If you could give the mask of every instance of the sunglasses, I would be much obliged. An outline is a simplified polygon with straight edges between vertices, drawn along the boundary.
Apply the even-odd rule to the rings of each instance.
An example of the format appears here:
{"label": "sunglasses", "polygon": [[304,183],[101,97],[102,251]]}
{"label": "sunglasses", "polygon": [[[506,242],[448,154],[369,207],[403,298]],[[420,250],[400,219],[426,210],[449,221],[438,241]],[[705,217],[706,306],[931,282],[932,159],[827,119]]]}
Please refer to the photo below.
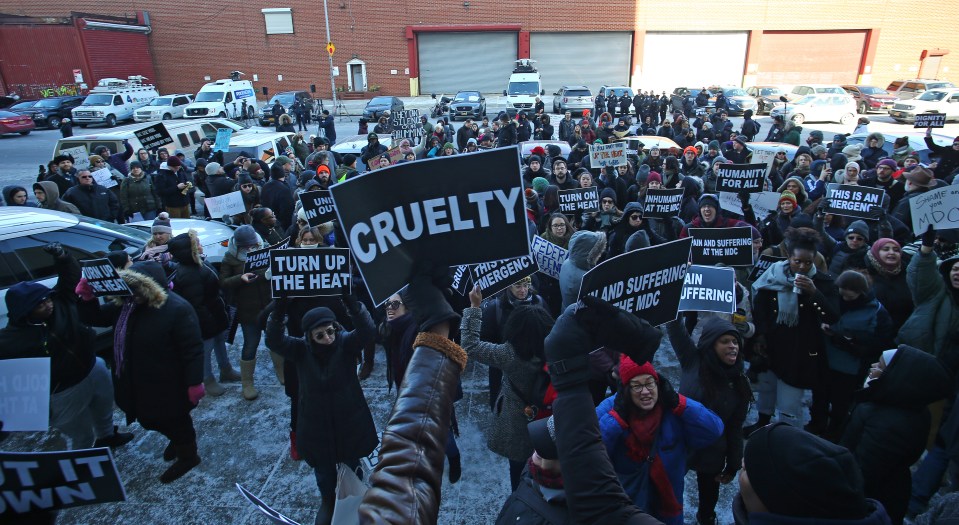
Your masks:
{"label": "sunglasses", "polygon": [[321,334],[326,336],[327,337],[331,337],[335,335],[336,331],[337,330],[333,327],[328,327],[327,329],[321,332]]}
{"label": "sunglasses", "polygon": [[858,241],[867,241],[864,237],[856,235],[849,235],[851,236],[847,236],[847,240]]}
{"label": "sunglasses", "polygon": [[630,220],[641,220],[642,218],[642,216],[637,214],[634,214],[629,217]]}
{"label": "sunglasses", "polygon": [[78,178],[82,180],[85,179],[91,179],[94,177],[90,176],[81,176]]}
{"label": "sunglasses", "polygon": [[254,185],[252,184],[242,184],[240,187],[243,189],[249,189],[253,188]]}
{"label": "sunglasses", "polygon": [[390,310],[395,310],[404,304],[400,301],[396,300],[394,301],[387,301],[384,305],[385,309]]}
{"label": "sunglasses", "polygon": [[609,199],[602,199],[601,203],[613,203],[613,200]]}

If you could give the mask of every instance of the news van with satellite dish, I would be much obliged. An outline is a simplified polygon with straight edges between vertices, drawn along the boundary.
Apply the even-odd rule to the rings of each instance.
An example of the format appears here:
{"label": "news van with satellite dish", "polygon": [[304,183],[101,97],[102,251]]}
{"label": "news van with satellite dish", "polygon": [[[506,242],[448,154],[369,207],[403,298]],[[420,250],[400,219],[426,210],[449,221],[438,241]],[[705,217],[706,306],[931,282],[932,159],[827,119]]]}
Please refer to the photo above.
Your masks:
{"label": "news van with satellite dish", "polygon": [[253,119],[259,104],[256,98],[256,92],[251,81],[239,80],[244,73],[237,71],[232,71],[230,79],[222,79],[205,84],[199,91],[191,104],[186,107],[184,113],[184,118],[220,118]]}
{"label": "news van with satellite dish", "polygon": [[509,80],[507,88],[502,94],[507,97],[507,107],[518,111],[526,109],[532,109],[535,103],[535,98],[545,94],[542,85],[540,75],[534,66],[535,60],[527,59],[518,59]]}
{"label": "news van with satellite dish", "polygon": [[132,120],[136,110],[146,105],[159,96],[155,86],[141,83],[147,78],[137,75],[130,76],[125,80],[117,78],[105,78],[100,80],[87,96],[82,103],[71,111],[72,121],[81,127],[85,127],[90,124],[105,124],[109,127],[115,126],[119,121]]}

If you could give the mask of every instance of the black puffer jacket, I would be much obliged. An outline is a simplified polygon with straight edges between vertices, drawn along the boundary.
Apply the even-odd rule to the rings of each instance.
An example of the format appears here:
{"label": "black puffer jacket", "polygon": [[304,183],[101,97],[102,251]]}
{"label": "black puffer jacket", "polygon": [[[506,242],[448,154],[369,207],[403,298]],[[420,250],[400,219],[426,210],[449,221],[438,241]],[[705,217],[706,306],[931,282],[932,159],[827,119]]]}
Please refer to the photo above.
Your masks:
{"label": "black puffer jacket", "polygon": [[623,211],[623,219],[612,228],[609,237],[608,257],[611,258],[625,253],[628,239],[635,233],[642,230],[647,236],[648,242],[647,246],[653,246],[665,243],[667,241],[651,228],[648,220],[644,219],[641,226],[637,228],[632,227],[629,220],[630,213],[639,212],[641,215],[644,211],[642,205],[637,202],[629,202],[625,207]]}
{"label": "black puffer jacket", "polygon": [[496,520],[495,525],[513,525],[517,524],[532,525],[559,525],[572,524],[566,505],[565,492],[561,489],[552,489],[541,486],[530,477],[528,472],[524,470],[523,475],[516,490],[508,497]]}
{"label": "black puffer jacket", "polygon": [[86,186],[78,185],[71,188],[60,198],[77,207],[82,215],[106,221],[114,221],[118,218],[120,210],[119,201],[114,192],[98,184],[94,183]]}
{"label": "black puffer jacket", "polygon": [[198,318],[203,339],[212,338],[227,328],[229,322],[224,301],[221,296],[219,278],[215,270],[204,263],[194,248],[195,244],[193,232],[175,236],[168,244],[168,250],[174,261],[178,264],[171,279],[174,291],[192,305]]}

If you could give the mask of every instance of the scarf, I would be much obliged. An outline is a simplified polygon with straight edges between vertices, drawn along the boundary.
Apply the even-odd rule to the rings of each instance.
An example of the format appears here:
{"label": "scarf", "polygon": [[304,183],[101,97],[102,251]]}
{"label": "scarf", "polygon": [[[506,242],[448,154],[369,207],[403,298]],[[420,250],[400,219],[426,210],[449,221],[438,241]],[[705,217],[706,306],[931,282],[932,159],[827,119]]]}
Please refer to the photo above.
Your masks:
{"label": "scarf", "polygon": [[[799,294],[793,293],[793,288],[795,277],[788,275],[788,261],[783,261],[772,264],[753,285],[754,292],[761,290],[777,291],[778,306],[777,324],[789,327],[794,327],[798,325],[799,317]],[[816,275],[816,268],[814,264],[807,276],[811,278]]]}
{"label": "scarf", "polygon": [[563,480],[561,472],[555,473],[550,472],[536,465],[530,457],[527,461],[527,468],[531,478],[538,484],[544,487],[563,490],[564,488]]}
{"label": "scarf", "polygon": [[866,251],[866,259],[877,272],[885,277],[889,277],[897,275],[901,272],[902,266],[901,262],[893,268],[890,268],[886,265],[877,259],[876,259],[871,250]]}
{"label": "scarf", "polygon": [[129,298],[124,300],[124,304],[121,308],[115,327],[114,338],[114,360],[115,364],[114,373],[118,378],[122,371],[124,362],[125,352],[125,346],[127,331],[127,326],[129,319],[136,307],[136,303]]}
{"label": "scarf", "polygon": [[[660,430],[663,414],[662,404],[657,403],[652,410],[641,417],[635,414],[629,416],[629,423],[630,431],[626,439],[626,451],[629,458],[640,464],[647,462],[652,451],[653,442]],[[681,501],[677,499],[660,454],[657,452],[651,462],[648,473],[651,489],[658,497],[658,514],[664,517],[681,516],[683,508]]]}

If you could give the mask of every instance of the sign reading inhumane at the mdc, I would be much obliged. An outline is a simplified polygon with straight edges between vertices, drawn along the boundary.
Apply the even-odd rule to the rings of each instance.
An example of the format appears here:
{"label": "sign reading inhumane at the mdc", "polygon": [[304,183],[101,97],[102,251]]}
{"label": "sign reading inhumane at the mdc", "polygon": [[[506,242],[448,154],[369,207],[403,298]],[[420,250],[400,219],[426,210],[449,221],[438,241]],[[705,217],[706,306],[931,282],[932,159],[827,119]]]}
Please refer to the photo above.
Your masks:
{"label": "sign reading inhumane at the mdc", "polygon": [[693,265],[688,269],[685,277],[678,311],[696,311],[725,313],[729,314],[736,312],[735,270],[727,267],[712,267]]}
{"label": "sign reading inhumane at the mdc", "polygon": [[716,168],[717,182],[717,191],[738,193],[742,192],[755,193],[762,191],[763,182],[767,171],[767,166],[764,162],[763,164],[722,164]]}
{"label": "sign reading inhumane at the mdc", "polygon": [[271,288],[273,298],[292,297],[337,296],[350,292],[351,276],[349,249],[343,248],[327,248],[270,250]]}
{"label": "sign reading inhumane at the mdc", "polygon": [[648,189],[644,203],[644,217],[666,219],[678,216],[682,204],[682,200],[684,192],[683,188],[675,189]]}
{"label": "sign reading inhumane at the mdc", "polygon": [[332,221],[336,218],[336,214],[332,197],[329,190],[317,190],[301,193],[299,196],[308,223],[310,227],[316,227],[324,223]]}
{"label": "sign reading inhumane at the mdc", "polygon": [[0,452],[0,516],[5,517],[42,510],[61,509],[108,502],[125,501],[126,496],[109,447],[66,451],[17,453],[13,452]]}
{"label": "sign reading inhumane at the mdc", "polygon": [[873,219],[878,218],[878,214],[883,202],[884,194],[884,189],[853,185],[828,184],[826,195],[829,203],[825,210],[826,213],[864,219]]}
{"label": "sign reading inhumane at the mdc", "polygon": [[528,255],[522,257],[474,265],[470,266],[472,281],[479,287],[485,297],[489,297],[506,288],[523,278],[528,277],[540,270],[533,256]]}
{"label": "sign reading inhumane at the mdc", "polygon": [[392,135],[394,139],[411,138],[420,137],[423,133],[423,128],[420,122],[418,109],[412,109],[408,110],[404,110],[391,113],[391,121]]}
{"label": "sign reading inhumane at the mdc", "polygon": [[590,167],[595,168],[610,167],[614,167],[628,164],[626,142],[615,142],[610,144],[594,144],[590,145]]}
{"label": "sign reading inhumane at the mdc", "polygon": [[747,266],[753,264],[752,245],[752,229],[748,226],[741,227],[721,228],[688,228],[688,233],[693,238],[691,256],[691,260],[694,264],[707,265],[724,264],[728,266]]}
{"label": "sign reading inhumane at the mdc", "polygon": [[134,132],[135,137],[139,140],[143,148],[150,151],[165,145],[173,143],[173,139],[163,123],[157,123]]}
{"label": "sign reading inhumane at the mdc", "polygon": [[914,233],[918,236],[924,233],[930,224],[934,226],[935,230],[945,230],[959,228],[959,186],[950,185],[942,188],[924,193],[910,199],[911,214]]}
{"label": "sign reading inhumane at the mdc", "polygon": [[287,238],[274,245],[258,250],[248,252],[246,260],[244,264],[244,273],[250,273],[260,270],[264,270],[270,267],[270,250],[286,249],[290,241],[290,237]]}
{"label": "sign reading inhumane at the mdc", "polygon": [[86,279],[91,288],[93,289],[95,297],[114,296],[131,296],[132,293],[125,281],[122,279],[113,265],[107,258],[81,261],[82,276]]}
{"label": "sign reading inhumane at the mdc", "polygon": [[374,302],[379,305],[407,283],[416,261],[431,261],[434,265],[454,266],[495,261],[530,255],[518,148],[500,148],[467,155],[429,159],[372,171],[331,187],[337,215],[357,265]]}
{"label": "sign reading inhumane at the mdc", "polygon": [[591,187],[587,188],[578,188],[558,191],[559,204],[561,213],[573,215],[583,212],[590,212],[597,211],[599,206],[599,196],[597,187]]}

